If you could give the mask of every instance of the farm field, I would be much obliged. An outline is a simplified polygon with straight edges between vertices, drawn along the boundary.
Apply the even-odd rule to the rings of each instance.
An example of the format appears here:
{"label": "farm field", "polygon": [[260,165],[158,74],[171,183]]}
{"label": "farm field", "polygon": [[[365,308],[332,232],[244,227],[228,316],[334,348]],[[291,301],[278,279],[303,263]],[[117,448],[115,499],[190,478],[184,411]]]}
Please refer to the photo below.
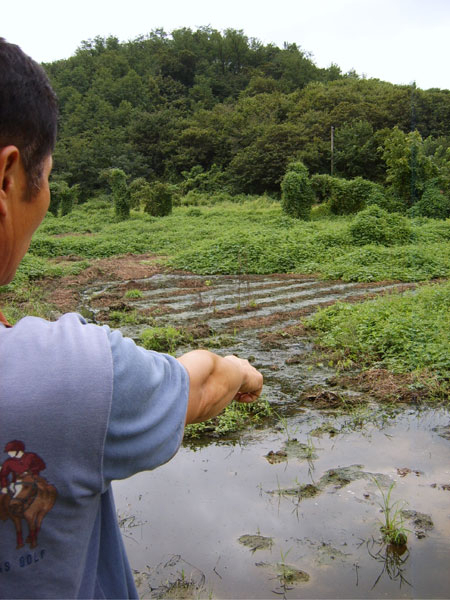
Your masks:
{"label": "farm field", "polygon": [[[249,358],[265,375],[264,398],[250,412],[231,407],[217,422],[189,428],[178,456],[159,470],[115,484],[119,520],[142,597],[269,598],[445,597],[448,589],[450,457],[448,395],[450,230],[448,221],[411,219],[409,238],[401,243],[358,245],[350,232],[351,217],[299,222],[283,215],[277,203],[266,198],[236,204],[176,207],[171,216],[159,219],[133,212],[130,221],[116,223],[111,208],[97,201],[79,206],[68,217],[46,217],[14,282],[1,290],[0,299],[6,316],[13,321],[26,313],[51,318],[73,309],[95,322],[112,326],[149,348],[178,354],[196,346]],[[399,549],[382,540],[383,500],[392,486],[391,502],[408,537]]]}
{"label": "farm field", "polygon": [[[248,356],[265,375],[265,391],[261,406],[250,415],[237,415],[230,409],[215,426],[191,426],[187,431],[184,447],[172,462],[151,474],[142,474],[115,485],[119,518],[142,597],[171,597],[182,591],[189,597],[239,598],[283,596],[287,598],[381,597],[427,596],[441,597],[448,583],[445,566],[449,558],[447,502],[449,413],[445,407],[418,408],[423,389],[409,378],[396,380],[385,371],[378,372],[377,390],[367,391],[367,381],[337,376],[336,364],[316,353],[310,337],[298,324],[299,319],[338,299],[353,302],[413,287],[403,284],[365,284],[324,281],[297,275],[245,276],[200,276],[184,274],[160,273],[150,277],[87,287],[83,307],[100,318],[113,298],[126,298],[131,308],[124,316],[152,310],[154,325],[149,329],[145,323],[122,323],[123,333],[163,350],[180,352],[201,345],[216,351]],[[408,544],[397,552],[381,541],[379,532],[381,493],[393,485],[393,502],[401,504],[403,526],[408,530]]]}

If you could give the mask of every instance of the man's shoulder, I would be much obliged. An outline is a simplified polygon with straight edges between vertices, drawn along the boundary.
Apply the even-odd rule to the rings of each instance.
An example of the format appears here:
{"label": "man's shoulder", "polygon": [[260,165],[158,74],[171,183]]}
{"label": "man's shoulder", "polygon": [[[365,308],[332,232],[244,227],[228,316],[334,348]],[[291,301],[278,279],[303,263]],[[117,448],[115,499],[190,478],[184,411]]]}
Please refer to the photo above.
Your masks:
{"label": "man's shoulder", "polygon": [[63,341],[72,342],[79,338],[92,337],[107,338],[104,328],[98,326],[87,322],[79,313],[67,313],[52,321],[33,316],[26,316],[15,323],[13,327],[9,328],[2,328],[3,332],[8,340],[12,340],[15,338],[26,339],[30,340],[35,339],[37,343],[42,343],[47,337],[52,342]]}
{"label": "man's shoulder", "polygon": [[12,364],[27,365],[28,373],[33,364],[37,368],[44,363],[47,371],[54,371],[62,368],[67,375],[71,365],[75,368],[82,368],[90,371],[112,365],[111,348],[109,337],[105,328],[100,326],[88,323],[78,313],[66,313],[54,321],[31,316],[25,317],[14,324],[12,328],[1,328],[0,337],[0,353],[8,358],[7,363]]}
{"label": "man's shoulder", "polygon": [[35,329],[45,329],[59,327],[72,327],[76,326],[87,325],[87,321],[79,314],[75,312],[71,312],[60,315],[57,319],[49,320],[41,317],[33,316],[26,316],[17,321],[12,328],[14,330],[26,328]]}

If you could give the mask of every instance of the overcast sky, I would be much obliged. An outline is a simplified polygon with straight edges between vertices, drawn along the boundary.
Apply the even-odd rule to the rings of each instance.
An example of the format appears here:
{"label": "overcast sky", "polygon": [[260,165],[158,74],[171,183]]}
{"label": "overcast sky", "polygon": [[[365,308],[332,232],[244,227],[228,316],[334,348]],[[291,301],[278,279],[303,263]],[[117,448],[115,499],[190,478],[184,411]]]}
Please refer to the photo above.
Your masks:
{"label": "overcast sky", "polygon": [[354,69],[358,74],[406,85],[414,81],[422,89],[433,87],[450,89],[450,0],[227,0],[223,3],[218,0],[81,0],[67,2],[63,0],[20,0],[3,4],[0,35],[19,45],[37,61],[47,62],[71,56],[82,41],[97,36],[115,35],[123,42],[162,27],[168,34],[175,28],[208,26],[221,31],[227,28],[242,29],[247,36],[282,47],[284,42],[295,43],[311,54],[314,61],[319,67],[327,67],[334,62],[345,72]]}

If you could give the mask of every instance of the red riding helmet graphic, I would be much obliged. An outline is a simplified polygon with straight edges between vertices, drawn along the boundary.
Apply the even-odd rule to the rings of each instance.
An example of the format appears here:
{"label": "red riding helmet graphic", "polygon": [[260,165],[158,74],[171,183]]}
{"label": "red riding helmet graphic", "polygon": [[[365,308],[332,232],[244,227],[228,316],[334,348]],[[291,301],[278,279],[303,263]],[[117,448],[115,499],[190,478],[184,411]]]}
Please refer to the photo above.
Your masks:
{"label": "red riding helmet graphic", "polygon": [[12,451],[17,452],[21,451],[25,453],[25,445],[22,441],[18,440],[14,440],[7,443],[4,449],[4,452],[8,453]]}

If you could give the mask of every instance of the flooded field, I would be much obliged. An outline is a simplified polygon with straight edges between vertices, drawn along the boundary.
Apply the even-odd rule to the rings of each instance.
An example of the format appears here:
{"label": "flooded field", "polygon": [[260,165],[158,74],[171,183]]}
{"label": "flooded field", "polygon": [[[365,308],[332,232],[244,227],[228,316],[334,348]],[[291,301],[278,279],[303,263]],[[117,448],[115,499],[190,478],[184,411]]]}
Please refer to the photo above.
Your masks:
{"label": "flooded field", "polygon": [[[420,410],[407,405],[380,407],[366,391],[335,387],[333,367],[310,360],[312,347],[309,338],[290,334],[301,316],[338,299],[353,300],[402,286],[318,281],[297,276],[241,277],[204,277],[162,274],[146,279],[95,286],[84,291],[84,310],[101,322],[108,310],[131,310],[147,316],[157,326],[175,325],[204,333],[212,350],[248,357],[265,373],[265,396],[278,414],[262,428],[248,431],[236,438],[183,447],[171,462],[157,470],[114,484],[119,520],[141,597],[180,598],[446,598],[450,597],[450,415],[445,409]],[[380,527],[384,518],[381,506],[393,482],[389,504],[408,535],[407,544],[396,548],[381,541]],[[142,321],[121,326],[124,333],[137,339],[146,325]],[[348,400],[349,411],[336,410],[334,399]],[[125,299],[128,290],[140,290],[131,298]]]}

